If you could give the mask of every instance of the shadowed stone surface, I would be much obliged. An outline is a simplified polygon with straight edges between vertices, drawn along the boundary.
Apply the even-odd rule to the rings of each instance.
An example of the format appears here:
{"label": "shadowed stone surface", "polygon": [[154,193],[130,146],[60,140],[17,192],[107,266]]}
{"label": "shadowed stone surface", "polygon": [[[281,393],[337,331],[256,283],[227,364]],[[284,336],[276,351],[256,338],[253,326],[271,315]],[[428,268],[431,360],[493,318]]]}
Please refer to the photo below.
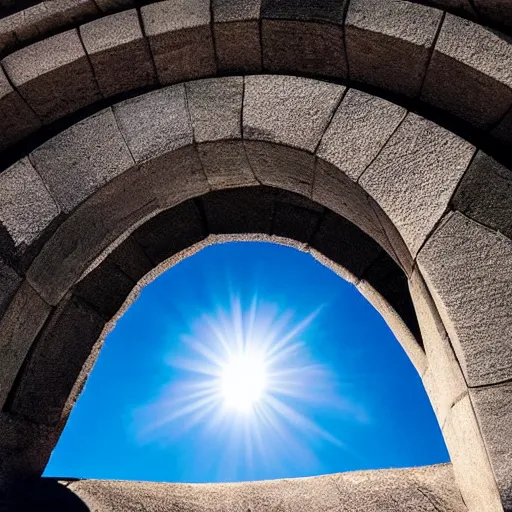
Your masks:
{"label": "shadowed stone surface", "polygon": [[111,109],[107,109],[80,122],[45,143],[30,154],[30,160],[43,179],[50,192],[64,212],[70,212],[92,193],[133,165],[133,160],[120,132]]}
{"label": "shadowed stone surface", "polygon": [[[458,494],[450,464],[405,470],[361,471],[310,478],[231,484],[209,484],[197,485],[83,480],[68,483],[68,491],[75,493],[90,510],[110,512],[137,511],[143,506],[146,511],[174,510],[185,512],[218,512],[228,510],[235,512],[261,512],[265,511],[318,512],[329,510],[348,510],[355,512],[463,512],[467,510]],[[26,489],[24,501],[29,505],[41,507],[41,502],[34,501],[29,496],[38,496],[37,492]],[[58,501],[50,501],[55,511],[60,510]],[[47,498],[57,495],[47,491],[43,496]]]}
{"label": "shadowed stone surface", "polygon": [[22,279],[17,275],[15,271],[6,264],[5,264],[0,257],[0,315],[3,315],[16,291],[20,286]]}
{"label": "shadowed stone surface", "polygon": [[349,69],[351,79],[378,86],[413,98],[418,95],[427,66],[431,47],[434,43],[436,32],[442,17],[442,11],[403,1],[377,0],[351,0],[346,21],[346,40]]}
{"label": "shadowed stone surface", "polygon": [[169,0],[145,6],[141,10],[145,33],[149,39],[158,74],[159,79],[162,84],[169,84],[197,78],[212,76],[216,73],[216,68],[212,33],[210,25],[210,2],[206,0]]}
{"label": "shadowed stone surface", "polygon": [[[243,119],[244,138],[285,144],[313,152],[321,138],[337,105],[341,99],[345,88],[337,85],[300,78],[284,76],[250,76],[245,78],[245,89]],[[293,131],[288,128],[294,126]]]}
{"label": "shadowed stone surface", "polygon": [[104,97],[150,85],[155,81],[153,66],[148,45],[142,34],[137,13],[134,9],[105,17],[80,27],[80,33],[86,50],[90,58],[99,87]]}
{"label": "shadowed stone surface", "polygon": [[354,180],[358,179],[367,167],[373,160],[406,115],[406,110],[396,105],[371,95],[352,89],[347,92],[343,99],[323,137],[317,152],[317,155],[335,166],[342,172]]}
{"label": "shadowed stone surface", "polygon": [[484,153],[480,151],[475,157],[470,167],[463,177],[452,200],[453,207],[473,219],[502,233],[509,238],[512,238],[512,171],[508,169]]}
{"label": "shadowed stone surface", "polygon": [[[495,383],[512,377],[512,312],[508,295],[512,287],[512,242],[503,236],[469,219],[457,212],[450,215],[429,239],[418,256],[419,267],[431,291],[469,385],[476,386]],[[488,271],[491,261],[493,272]]]}
{"label": "shadowed stone surface", "polygon": [[14,53],[5,58],[2,63],[6,72],[22,96],[45,123],[49,123],[65,115],[73,112],[100,99],[101,95],[98,88],[77,31],[72,30],[46,39]]}
{"label": "shadowed stone surface", "polygon": [[507,0],[474,0],[474,3],[479,13],[484,17],[496,23],[503,24],[508,27],[512,27],[512,4]]}
{"label": "shadowed stone surface", "polygon": [[2,69],[0,67],[0,110],[2,114],[0,117],[0,132],[2,135],[0,138],[0,150],[2,150],[36,130],[42,125],[38,118],[21,97],[17,91],[15,91],[9,83]]}
{"label": "shadowed stone surface", "polygon": [[375,160],[361,177],[359,181],[362,186],[377,202],[393,222],[414,256],[446,209],[451,197],[475,150],[469,143],[429,121],[414,114],[409,114]]}
{"label": "shadowed stone surface", "polygon": [[446,110],[482,128],[489,128],[499,121],[512,105],[512,47],[509,37],[453,15],[447,14],[437,41],[425,82],[422,99]]}

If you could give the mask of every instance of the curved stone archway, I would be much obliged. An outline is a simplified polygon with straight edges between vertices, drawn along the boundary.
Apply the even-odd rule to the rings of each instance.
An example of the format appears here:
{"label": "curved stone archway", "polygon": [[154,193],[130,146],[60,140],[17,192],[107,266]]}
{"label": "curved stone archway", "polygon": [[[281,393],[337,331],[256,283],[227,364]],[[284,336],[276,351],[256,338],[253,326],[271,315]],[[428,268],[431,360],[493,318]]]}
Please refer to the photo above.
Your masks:
{"label": "curved stone archway", "polygon": [[[411,2],[337,1],[304,7],[278,0],[242,4],[235,0],[208,2],[194,0],[188,9],[182,2],[161,2],[107,16],[16,50],[1,61],[6,73],[0,104],[4,171],[0,173],[0,328],[1,480],[6,482],[40,474],[94,359],[103,328],[140,280],[169,257],[183,257],[200,243],[253,233],[294,240],[357,285],[389,322],[423,378],[450,451],[458,485],[469,511],[511,509],[510,399],[512,314],[508,301],[511,288],[512,236],[509,155],[509,111],[512,98],[507,69],[512,53],[508,38],[456,15]],[[262,70],[319,76],[323,81],[280,75],[214,78],[160,88],[160,84],[243,70],[258,73]],[[431,104],[437,108],[428,116],[460,133],[464,138],[417,114]],[[458,15],[473,17],[460,1]],[[196,59],[187,59],[191,47]]]}

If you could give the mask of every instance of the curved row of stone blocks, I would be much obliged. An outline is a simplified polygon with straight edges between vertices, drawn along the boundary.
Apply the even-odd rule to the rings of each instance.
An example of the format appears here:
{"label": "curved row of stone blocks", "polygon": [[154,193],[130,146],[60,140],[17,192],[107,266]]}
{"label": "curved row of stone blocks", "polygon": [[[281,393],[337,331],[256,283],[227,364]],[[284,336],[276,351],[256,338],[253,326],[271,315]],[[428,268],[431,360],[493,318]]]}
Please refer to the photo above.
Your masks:
{"label": "curved row of stone blocks", "polygon": [[[224,74],[265,72],[308,75],[340,80],[350,80],[399,97],[447,123],[460,122],[466,125],[470,136],[482,137],[506,158],[508,154],[502,145],[511,144],[512,104],[512,48],[506,35],[437,8],[401,0],[332,0],[328,2],[299,2],[284,0],[252,0],[242,4],[237,0],[167,0],[108,15],[16,50],[3,58],[0,73],[0,131],[4,133],[0,149],[5,149],[31,134],[48,133],[47,125],[88,107],[100,109],[108,98],[144,88]],[[50,20],[84,20],[94,15],[93,2],[63,3],[46,1]],[[46,31],[37,24],[31,28],[7,30],[4,39],[8,47],[26,36]],[[452,2],[430,2],[445,8],[452,6],[459,12],[466,11],[463,0]],[[126,7],[125,2],[113,2],[114,9]]]}
{"label": "curved row of stone blocks", "polygon": [[[463,497],[470,510],[500,510],[511,503],[509,431],[512,362],[510,297],[512,253],[510,216],[495,205],[511,208],[510,171],[456,135],[386,100],[333,83],[283,76],[252,76],[210,79],[171,86],[126,100],[86,118],[41,145],[0,175],[0,245],[3,259],[0,303],[4,314],[0,328],[0,358],[3,362],[0,396],[3,407],[3,475],[40,473],[100,347],[107,324],[142,277],[171,256],[171,264],[202,244],[220,241],[213,234],[254,233],[296,240],[358,286],[388,319],[421,374],[443,430]],[[411,296],[418,318],[412,313]]]}

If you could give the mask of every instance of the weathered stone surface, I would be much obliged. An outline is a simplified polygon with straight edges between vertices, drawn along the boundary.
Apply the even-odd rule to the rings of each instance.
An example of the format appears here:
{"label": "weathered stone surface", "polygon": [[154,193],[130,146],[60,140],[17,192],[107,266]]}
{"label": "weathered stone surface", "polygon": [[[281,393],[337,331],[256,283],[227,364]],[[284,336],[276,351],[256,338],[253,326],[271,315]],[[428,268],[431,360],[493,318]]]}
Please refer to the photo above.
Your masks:
{"label": "weathered stone surface", "polygon": [[318,144],[329,122],[331,117],[341,98],[345,88],[337,85],[300,78],[281,76],[250,76],[245,78],[245,91],[243,117],[243,129],[245,138],[285,144],[313,152]]}
{"label": "weathered stone surface", "polygon": [[460,213],[456,212],[449,215],[428,240],[418,256],[419,267],[436,304],[469,386],[492,384],[512,377],[512,313],[507,295],[512,288],[512,277],[510,270],[512,263],[512,241],[493,231],[469,219]]}
{"label": "weathered stone surface", "polygon": [[347,0],[313,0],[309,2],[303,2],[296,0],[262,0],[261,15],[263,18],[313,21],[326,23],[341,24],[343,21],[345,8],[347,4]]}
{"label": "weathered stone surface", "polygon": [[260,37],[259,21],[232,21],[223,23],[215,23],[214,28],[215,46],[219,73],[256,73],[261,72],[262,66],[262,57]]}
{"label": "weathered stone surface", "polygon": [[246,154],[252,170],[258,181],[264,185],[273,186],[301,194],[307,197],[311,197],[311,192],[313,183],[315,159],[312,154],[289,147],[266,143],[267,142],[245,141]]}
{"label": "weathered stone surface", "polygon": [[[70,295],[58,306],[30,354],[17,388],[11,407],[11,411],[33,421],[48,425],[55,425],[60,421],[65,404],[86,359],[100,335],[105,323],[104,319],[84,302]],[[61,363],[64,358],[67,364]]]}
{"label": "weathered stone surface", "polygon": [[512,108],[504,117],[496,127],[492,130],[491,135],[498,141],[503,144],[507,144],[512,145]]}
{"label": "weathered stone surface", "polygon": [[209,77],[215,74],[216,68],[211,26],[210,2],[206,0],[168,0],[144,6],[141,10],[145,32],[149,39],[156,66],[159,79],[162,84],[169,84],[197,78]]}
{"label": "weathered stone surface", "polygon": [[271,234],[273,213],[274,192],[266,187],[249,187],[224,191],[215,191],[205,196],[201,199],[205,212],[207,225],[211,234],[243,233],[260,233]]}
{"label": "weathered stone surface", "polygon": [[33,44],[10,55],[3,59],[2,63],[6,72],[19,92],[44,123],[49,123],[57,119],[99,100],[101,96],[83,47],[78,34],[77,30],[71,30]]}
{"label": "weathered stone surface", "polygon": [[422,95],[422,99],[436,106],[440,107],[481,128],[487,129],[499,121],[512,105],[512,45],[506,36],[459,17],[447,14],[440,32],[427,74]]}
{"label": "weathered stone surface", "polygon": [[144,276],[152,270],[153,266],[152,262],[147,257],[136,241],[133,235],[131,235],[115,248],[109,255],[109,260],[116,266],[123,271],[123,273],[132,279],[136,283],[141,280]]}
{"label": "weathered stone surface", "polygon": [[37,335],[43,326],[50,313],[51,307],[43,301],[28,283],[24,281],[9,306],[0,323],[0,361],[2,361],[2,370],[0,374],[0,407],[3,407],[20,368],[29,350]]}
{"label": "weathered stone surface", "polygon": [[331,212],[327,212],[324,216],[310,244],[312,248],[318,251],[323,255],[342,267],[348,272],[345,278],[353,283],[354,279],[349,277],[350,274],[357,279],[361,277],[366,269],[375,261],[382,251],[378,244],[356,226],[344,218]]}
{"label": "weathered stone surface", "polygon": [[176,85],[146,94],[117,104],[113,108],[120,129],[134,159],[138,163],[182,147],[192,143],[193,139],[188,112],[184,85]]}
{"label": "weathered stone surface", "polygon": [[367,167],[374,159],[406,115],[406,109],[372,95],[352,89],[347,92],[343,99],[323,137],[317,152],[318,156],[337,167],[340,171],[354,180],[358,179]]}
{"label": "weathered stone surface", "polygon": [[155,79],[151,57],[148,45],[143,35],[136,10],[129,10],[101,18],[80,27],[80,33],[84,46],[91,61],[100,90],[104,97],[154,84]]}
{"label": "weathered stone surface", "polygon": [[186,84],[187,98],[195,141],[199,143],[225,139],[241,139],[241,118],[244,83],[242,77],[226,77],[222,78],[195,81]]}
{"label": "weathered stone surface", "polygon": [[228,22],[248,20],[258,21],[260,17],[261,0],[245,0],[241,3],[240,0],[212,0],[212,5],[214,20],[216,22]]}
{"label": "weathered stone surface", "polygon": [[2,134],[0,138],[0,151],[17,142],[26,136],[35,131],[41,126],[41,122],[35,114],[21,97],[18,92],[13,89],[9,83],[2,69],[0,67],[0,133]]}
{"label": "weathered stone surface", "polygon": [[508,169],[484,153],[480,151],[475,157],[471,165],[465,174],[452,200],[453,207],[471,218],[504,234],[509,238],[512,238],[512,171]]}
{"label": "weathered stone surface", "polygon": [[42,178],[55,200],[64,212],[70,212],[91,194],[106,183],[125,171],[132,166],[134,162],[118,128],[112,110],[107,109],[80,122],[46,142],[30,154],[30,160]]}
{"label": "weathered stone surface", "polygon": [[428,367],[423,377],[423,382],[430,399],[440,425],[444,425],[451,408],[468,390],[460,367],[443,324],[436,307],[417,267],[409,279],[410,296],[413,302],[421,332],[421,336],[428,363]]}
{"label": "weathered stone surface", "polygon": [[27,158],[24,158],[0,174],[0,222],[7,231],[12,239],[15,249],[26,247],[32,243],[59,213],[59,209],[43,183],[42,179],[32,166]]}
{"label": "weathered stone surface", "polygon": [[510,443],[512,426],[510,420],[512,416],[512,384],[508,382],[503,384],[470,390],[470,396],[474,405],[475,411],[496,478],[504,509],[508,511],[512,508],[512,448]]}
{"label": "weathered stone surface", "polygon": [[476,18],[476,12],[471,4],[471,0],[412,0],[413,2],[431,6],[435,7],[439,9],[444,10],[462,15],[466,17]]}
{"label": "weathered stone surface", "polygon": [[15,271],[6,264],[5,264],[0,257],[0,316],[4,314],[5,310],[7,309],[12,298],[21,284],[22,280]]}
{"label": "weathered stone surface", "polygon": [[[347,78],[347,67],[344,49],[343,30],[341,25],[336,25],[312,22],[266,19],[262,19],[262,30],[263,68],[271,72],[294,74],[298,73],[337,78]],[[299,5],[307,5],[306,2]]]}
{"label": "weathered stone surface", "polygon": [[112,319],[117,313],[134,287],[136,282],[131,279],[108,258],[98,266],[85,276],[76,286],[73,291],[76,296],[82,299],[97,312],[101,314],[106,321]]}
{"label": "weathered stone surface", "polygon": [[254,175],[247,158],[245,149],[242,141],[223,141],[221,142],[202,143],[198,148],[199,157],[208,182],[213,189],[219,189],[252,185],[259,184]]}
{"label": "weathered stone surface", "polygon": [[336,510],[347,510],[357,512],[466,512],[455,483],[451,465],[441,465],[421,468],[363,471],[308,478],[226,484],[202,485],[82,480],[66,482],[67,488],[58,489],[55,481],[45,479],[24,488],[21,501],[26,507],[19,510],[41,510],[45,508],[58,511],[75,506],[72,510],[92,509],[107,512],[140,510],[142,506],[149,512],[165,509],[174,509],[186,512],[198,511],[217,512],[228,510],[235,512],[285,510],[292,512]]}
{"label": "weathered stone surface", "polygon": [[359,183],[370,194],[389,217],[396,227],[414,256],[421,246],[432,229],[446,210],[451,197],[475,150],[469,143],[431,122],[411,113],[406,118],[375,160],[360,178]]}
{"label": "weathered stone surface", "polygon": [[312,198],[319,203],[323,205],[357,225],[363,231],[376,240],[384,249],[393,254],[386,235],[365,191],[358,185],[337,168],[322,160],[317,160]]}
{"label": "weathered stone surface", "polygon": [[470,399],[468,395],[464,395],[452,408],[442,430],[453,465],[456,480],[465,503],[469,511],[503,512],[503,510],[495,480]]}
{"label": "weathered stone surface", "polygon": [[401,1],[365,0],[352,0],[349,6],[345,27],[346,35],[346,46],[351,79],[384,88],[413,98],[418,95],[427,68],[431,48],[434,43],[436,32],[442,17],[442,11],[421,5]]}
{"label": "weathered stone surface", "polygon": [[176,207],[163,212],[148,221],[134,232],[134,237],[155,266],[181,251],[186,249],[204,239],[208,235],[205,231],[199,210],[193,201],[186,201]]}

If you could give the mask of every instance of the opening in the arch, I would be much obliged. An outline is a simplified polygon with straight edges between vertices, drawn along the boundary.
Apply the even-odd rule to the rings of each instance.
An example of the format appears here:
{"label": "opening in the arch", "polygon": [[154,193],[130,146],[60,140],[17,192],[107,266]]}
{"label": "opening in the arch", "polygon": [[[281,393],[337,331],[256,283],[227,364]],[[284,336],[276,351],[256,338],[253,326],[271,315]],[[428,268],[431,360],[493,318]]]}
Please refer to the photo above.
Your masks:
{"label": "opening in the arch", "polygon": [[439,427],[417,371],[380,315],[354,287],[307,254],[290,247],[261,242],[228,243],[209,246],[172,267],[145,288],[108,337],[46,469],[45,476],[184,482],[211,482],[254,480],[307,476],[361,469],[421,466],[449,460]]}

